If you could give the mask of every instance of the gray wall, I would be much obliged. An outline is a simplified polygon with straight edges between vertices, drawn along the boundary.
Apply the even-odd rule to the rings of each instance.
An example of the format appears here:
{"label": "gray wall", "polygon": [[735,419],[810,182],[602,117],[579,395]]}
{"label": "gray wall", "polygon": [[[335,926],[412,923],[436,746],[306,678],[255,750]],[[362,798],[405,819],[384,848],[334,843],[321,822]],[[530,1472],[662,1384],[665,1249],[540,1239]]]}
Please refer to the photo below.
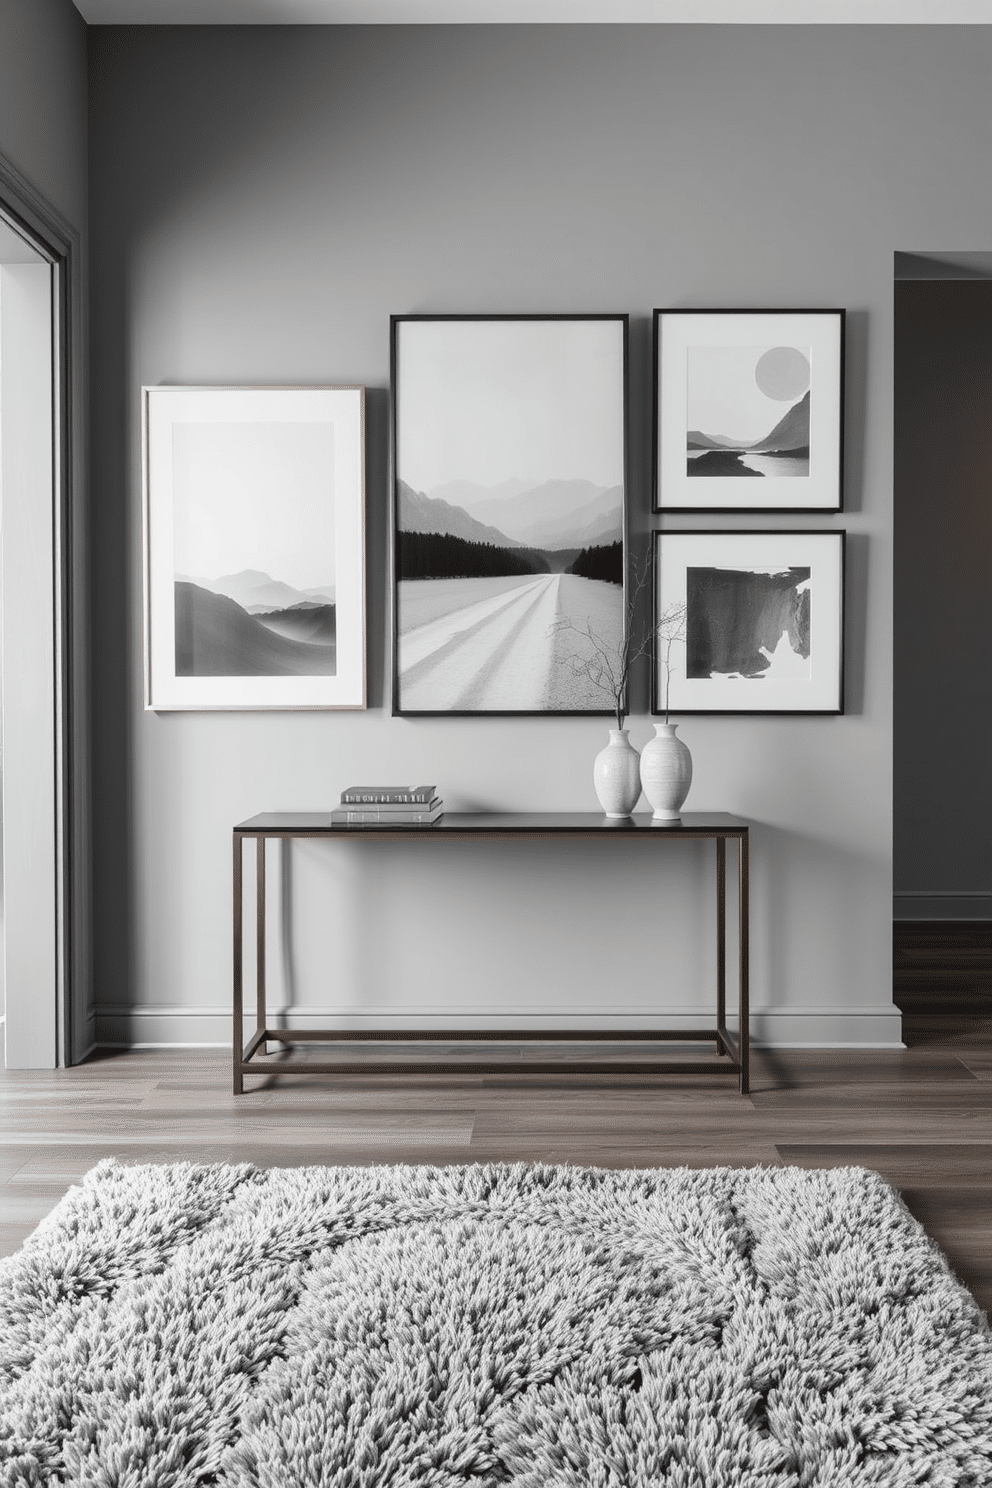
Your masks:
{"label": "gray wall", "polygon": [[87,196],[87,108],[86,25],[70,0],[0,0],[0,152],[28,178],[35,188],[81,232],[85,233]]}
{"label": "gray wall", "polygon": [[[924,259],[925,279],[904,279],[896,284],[895,474],[894,881],[896,917],[903,919],[992,919],[992,864],[987,831],[992,813],[992,778],[989,771],[988,721],[992,714],[992,671],[989,664],[989,639],[992,634],[992,509],[990,505],[989,431],[992,426],[992,279],[939,279],[932,276],[949,268]],[[919,271],[920,260],[910,260],[909,269]]]}
{"label": "gray wall", "polygon": [[[371,777],[436,778],[450,807],[594,809],[591,763],[605,736],[605,720],[391,720],[386,692],[387,328],[390,311],[627,310],[633,314],[630,508],[636,530],[649,527],[649,316],[653,305],[849,307],[847,514],[841,519],[788,518],[780,524],[848,529],[848,715],[839,719],[692,718],[681,726],[697,769],[688,807],[730,809],[755,819],[753,964],[758,1033],[785,1042],[898,1040],[891,1002],[891,473],[893,251],[934,242],[973,245],[991,240],[992,32],[985,28],[589,27],[95,29],[91,37],[94,472],[97,1035],[101,1038],[224,1040],[229,1027],[230,824],[261,809],[329,807],[342,786]],[[145,715],[141,708],[139,385],[160,382],[355,382],[368,383],[371,709],[366,715]],[[661,1007],[688,1010],[706,1000],[712,979],[710,867],[692,847],[626,850],[351,844],[295,848],[284,903],[286,942],[273,950],[272,979],[303,1004],[352,1016],[649,1020]],[[670,525],[763,527],[768,518],[745,517],[670,521]],[[647,717],[633,718],[635,743],[650,736]]]}

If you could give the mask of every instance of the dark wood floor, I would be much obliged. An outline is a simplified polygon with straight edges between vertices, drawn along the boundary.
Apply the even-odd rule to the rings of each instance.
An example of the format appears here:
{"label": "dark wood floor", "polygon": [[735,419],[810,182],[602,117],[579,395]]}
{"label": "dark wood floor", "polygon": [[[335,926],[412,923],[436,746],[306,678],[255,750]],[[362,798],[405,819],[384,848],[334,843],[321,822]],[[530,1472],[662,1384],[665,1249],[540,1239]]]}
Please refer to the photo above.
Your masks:
{"label": "dark wood floor", "polygon": [[[990,948],[964,947],[956,983],[945,943],[936,962],[933,943],[917,930],[917,943],[896,946],[896,997],[905,1010],[905,1051],[769,1051],[756,1053],[752,1094],[741,1099],[729,1077],[459,1075],[453,1065],[450,1076],[285,1076],[273,1081],[248,1080],[250,1093],[239,1099],[230,1094],[229,1059],[223,1051],[102,1053],[79,1067],[50,1073],[8,1072],[0,1077],[0,1253],[11,1253],[79,1176],[105,1155],[129,1161],[251,1161],[265,1165],[528,1160],[612,1166],[730,1165],[869,1166],[893,1182],[987,1312],[992,1306],[992,1012]],[[548,1051],[535,1045],[525,1053],[536,1060]]]}
{"label": "dark wood floor", "polygon": [[966,1030],[970,1020],[982,1019],[992,1014],[992,922],[920,922],[896,922],[893,942],[894,1000],[903,1012],[903,1035],[907,1043],[930,1036],[939,1020],[955,1021],[960,1032]]}

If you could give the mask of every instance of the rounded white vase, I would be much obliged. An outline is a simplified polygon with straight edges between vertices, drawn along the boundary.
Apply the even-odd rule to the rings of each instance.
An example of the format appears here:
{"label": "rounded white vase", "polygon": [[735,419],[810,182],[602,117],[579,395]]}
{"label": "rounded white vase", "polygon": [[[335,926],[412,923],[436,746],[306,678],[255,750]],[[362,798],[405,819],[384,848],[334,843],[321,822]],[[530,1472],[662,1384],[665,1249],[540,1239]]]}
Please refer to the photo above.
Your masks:
{"label": "rounded white vase", "polygon": [[594,785],[597,797],[606,816],[613,819],[629,817],[641,793],[640,760],[637,750],[630,744],[627,729],[610,728],[609,743],[597,756],[594,763]]}
{"label": "rounded white vase", "polygon": [[655,737],[645,745],[641,755],[640,777],[645,796],[652,807],[654,821],[681,821],[681,807],[688,793],[692,778],[692,761],[689,749],[676,735],[677,725],[666,723],[655,724]]}

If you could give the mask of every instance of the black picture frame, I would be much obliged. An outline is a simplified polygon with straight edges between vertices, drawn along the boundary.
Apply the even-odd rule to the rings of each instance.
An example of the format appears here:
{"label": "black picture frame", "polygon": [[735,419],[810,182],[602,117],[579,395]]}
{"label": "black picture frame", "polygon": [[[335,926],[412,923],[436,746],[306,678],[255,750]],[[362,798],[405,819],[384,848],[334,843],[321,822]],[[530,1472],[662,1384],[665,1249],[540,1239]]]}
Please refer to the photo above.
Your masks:
{"label": "black picture frame", "polygon": [[624,643],[627,606],[627,540],[629,318],[627,314],[398,314],[390,317],[392,716],[610,716],[615,702],[581,667],[592,648],[588,631],[618,651]]}
{"label": "black picture frame", "polygon": [[[845,533],[840,530],[782,530],[710,531],[671,531],[654,533],[653,586],[652,715],[698,715],[703,714],[836,715],[844,713],[844,647]],[[665,671],[665,633],[679,617],[671,615],[671,606],[685,605],[683,638],[672,646],[667,690]]]}
{"label": "black picture frame", "polygon": [[653,310],[653,512],[741,511],[826,514],[843,510],[846,311],[838,308],[704,309],[678,308]]}

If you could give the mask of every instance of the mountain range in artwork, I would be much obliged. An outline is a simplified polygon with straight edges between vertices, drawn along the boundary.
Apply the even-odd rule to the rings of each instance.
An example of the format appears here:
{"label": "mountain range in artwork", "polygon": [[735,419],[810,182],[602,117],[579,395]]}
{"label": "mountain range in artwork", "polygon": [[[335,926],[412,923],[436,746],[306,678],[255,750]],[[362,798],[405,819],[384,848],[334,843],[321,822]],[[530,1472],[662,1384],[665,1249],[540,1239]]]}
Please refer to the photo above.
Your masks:
{"label": "mountain range in artwork", "polygon": [[428,493],[416,492],[403,481],[398,481],[399,499],[398,527],[402,531],[443,532],[474,541],[490,542],[506,547],[526,547],[555,550],[586,547],[620,540],[622,535],[623,487],[603,487],[585,480],[550,480],[534,485],[515,479],[490,488],[469,482],[451,482]]}
{"label": "mountain range in artwork", "polygon": [[333,584],[300,591],[260,570],[251,569],[213,579],[175,576],[175,666],[177,676],[336,676],[336,605]]}
{"label": "mountain range in artwork", "polygon": [[708,434],[698,430],[689,430],[687,437],[687,475],[692,476],[726,475],[752,477],[782,474],[803,475],[809,473],[810,421],[810,395],[809,390],[787,411],[767,434],[753,442],[744,444],[719,434]]}

